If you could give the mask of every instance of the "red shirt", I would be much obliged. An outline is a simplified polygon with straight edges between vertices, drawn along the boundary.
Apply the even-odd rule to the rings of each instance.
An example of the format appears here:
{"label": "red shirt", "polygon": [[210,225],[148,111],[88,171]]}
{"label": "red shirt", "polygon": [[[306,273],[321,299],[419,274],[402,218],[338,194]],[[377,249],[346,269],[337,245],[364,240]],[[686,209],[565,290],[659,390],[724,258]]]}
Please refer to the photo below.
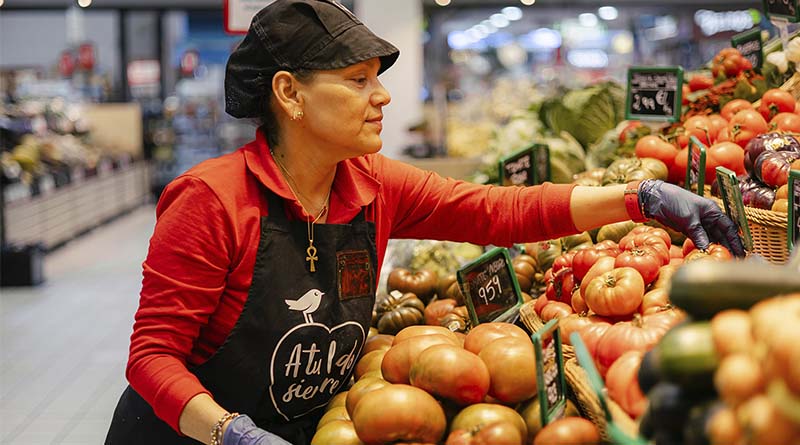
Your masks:
{"label": "red shirt", "polygon": [[[248,294],[260,235],[260,218],[269,212],[264,186],[286,200],[290,219],[307,217],[282,176],[268,150],[265,138],[259,132],[256,140],[232,153],[203,162],[171,182],[163,192],[156,210],[157,220],[146,260],[143,264],[143,285],[134,324],[126,375],[131,385],[154,409],[157,415],[178,431],[179,416],[187,402],[196,395],[207,391],[186,367],[201,364],[211,356],[226,338],[237,320]],[[338,166],[330,199],[328,224],[348,223],[365,206],[366,219],[375,223],[379,266],[383,260],[389,238],[409,238],[459,241],[485,245],[509,246],[514,243],[550,239],[577,232],[570,215],[569,202],[573,186],[548,184],[528,188],[484,186],[445,178],[376,154],[340,162]]]}

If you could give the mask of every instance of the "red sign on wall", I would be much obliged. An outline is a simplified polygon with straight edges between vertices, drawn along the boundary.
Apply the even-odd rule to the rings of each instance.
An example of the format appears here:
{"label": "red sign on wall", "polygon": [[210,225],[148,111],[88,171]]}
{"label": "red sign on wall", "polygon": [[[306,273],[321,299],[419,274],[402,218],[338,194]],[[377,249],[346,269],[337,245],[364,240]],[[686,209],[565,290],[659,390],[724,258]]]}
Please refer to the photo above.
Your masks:
{"label": "red sign on wall", "polygon": [[81,68],[85,70],[90,71],[94,68],[96,60],[95,53],[95,49],[93,44],[89,43],[84,43],[79,46],[78,53],[78,64]]}
{"label": "red sign on wall", "polygon": [[59,59],[58,68],[60,74],[64,77],[71,77],[74,72],[76,67],[76,63],[74,55],[71,50],[64,50],[61,54]]}

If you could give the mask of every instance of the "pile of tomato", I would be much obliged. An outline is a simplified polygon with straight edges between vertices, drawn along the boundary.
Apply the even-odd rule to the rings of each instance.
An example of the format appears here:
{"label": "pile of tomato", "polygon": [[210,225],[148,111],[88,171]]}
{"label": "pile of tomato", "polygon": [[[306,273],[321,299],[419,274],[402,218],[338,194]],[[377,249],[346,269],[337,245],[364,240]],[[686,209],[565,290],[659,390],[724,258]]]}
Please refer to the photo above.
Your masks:
{"label": "pile of tomato", "polygon": [[699,251],[688,238],[681,246],[673,245],[669,233],[662,229],[644,225],[634,227],[617,241],[606,239],[598,243],[564,253],[554,260],[552,268],[546,272],[547,290],[535,301],[534,308],[544,322],[558,318],[563,340],[568,344],[571,333],[579,332],[582,340],[593,358],[598,370],[605,379],[609,394],[633,419],[642,414],[647,404],[647,399],[639,387],[636,376],[644,354],[655,346],[668,330],[685,319],[685,313],[673,307],[668,298],[667,286],[676,269],[684,263],[698,261],[727,261],[734,258],[724,246],[713,244],[705,251]]}

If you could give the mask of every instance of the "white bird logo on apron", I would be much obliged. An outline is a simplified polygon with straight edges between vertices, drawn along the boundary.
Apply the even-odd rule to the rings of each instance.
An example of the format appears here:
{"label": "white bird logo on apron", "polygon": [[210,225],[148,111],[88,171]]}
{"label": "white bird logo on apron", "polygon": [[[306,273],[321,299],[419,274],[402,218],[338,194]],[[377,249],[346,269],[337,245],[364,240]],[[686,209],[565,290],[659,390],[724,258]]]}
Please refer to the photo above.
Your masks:
{"label": "white bird logo on apron", "polygon": [[363,345],[365,338],[364,330],[360,324],[354,321],[348,321],[331,328],[323,324],[315,322],[312,315],[321,305],[325,294],[317,289],[311,289],[295,300],[285,299],[289,310],[302,313],[304,321],[285,333],[274,349],[270,365],[270,395],[277,412],[288,422],[327,404],[331,397],[339,392],[350,376]]}

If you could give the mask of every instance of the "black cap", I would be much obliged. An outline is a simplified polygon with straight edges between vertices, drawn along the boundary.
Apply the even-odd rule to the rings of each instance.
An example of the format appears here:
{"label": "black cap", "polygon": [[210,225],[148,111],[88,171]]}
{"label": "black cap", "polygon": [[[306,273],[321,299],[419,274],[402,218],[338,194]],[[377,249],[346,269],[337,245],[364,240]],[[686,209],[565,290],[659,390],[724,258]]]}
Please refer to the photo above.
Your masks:
{"label": "black cap", "polygon": [[267,105],[265,98],[271,86],[272,78],[277,71],[304,69],[314,70],[343,68],[379,56],[381,64],[379,74],[389,68],[398,58],[399,50],[392,44],[376,36],[347,9],[334,0],[276,0],[255,15],[245,38],[230,56],[226,67],[225,88],[226,112],[237,118],[260,117]]}

